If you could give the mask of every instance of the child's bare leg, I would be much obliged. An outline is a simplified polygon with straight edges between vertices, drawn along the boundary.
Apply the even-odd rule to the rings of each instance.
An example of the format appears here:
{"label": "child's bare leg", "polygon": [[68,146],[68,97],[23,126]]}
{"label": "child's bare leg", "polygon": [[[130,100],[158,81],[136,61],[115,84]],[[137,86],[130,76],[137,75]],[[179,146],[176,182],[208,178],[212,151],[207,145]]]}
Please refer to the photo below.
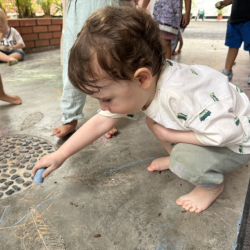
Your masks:
{"label": "child's bare leg", "polygon": [[21,58],[23,58],[21,54],[17,53],[13,53],[9,56],[13,58],[14,58],[19,61],[23,59]]}
{"label": "child's bare leg", "polygon": [[227,72],[230,72],[232,69],[234,63],[238,53],[238,50],[240,49],[236,48],[229,48],[228,50],[227,59],[226,57],[225,70],[226,68]]}
{"label": "child's bare leg", "polygon": [[224,182],[220,183],[222,184],[211,186],[213,187],[208,188],[204,188],[196,186],[190,193],[183,196],[182,196],[176,200],[177,205],[179,205],[191,212],[194,212],[199,213],[204,210],[208,208],[224,190]]}
{"label": "child's bare leg", "polygon": [[[1,52],[0,53],[0,61],[6,62],[10,65],[14,65],[14,64],[18,63],[18,59],[14,58],[13,56],[12,58],[12,55],[8,56]],[[13,53],[13,55],[18,54],[19,53]],[[22,58],[20,54],[19,54],[21,58]]]}
{"label": "child's bare leg", "polygon": [[181,50],[183,46],[183,39],[181,35],[179,38],[179,46],[177,52],[177,53],[181,53]]}
{"label": "child's bare leg", "polygon": [[[173,148],[171,145],[172,143],[165,140],[164,137],[164,130],[166,131],[164,127],[158,124],[151,119],[152,118],[147,117],[147,125],[149,128],[151,130],[158,140],[167,151],[169,155],[170,155]],[[157,171],[165,170],[169,168],[170,158],[170,156],[166,157],[159,158],[154,160],[148,168],[148,171],[152,171],[159,170]]]}
{"label": "child's bare leg", "polygon": [[9,102],[9,103],[18,105],[22,103],[22,101],[20,97],[19,96],[15,96],[9,95],[4,92],[3,85],[1,77],[1,74],[0,76],[0,100],[2,101]]}
{"label": "child's bare leg", "polygon": [[[65,124],[63,124],[63,125],[59,127],[54,129],[53,132],[58,138],[61,138],[75,131],[77,124],[77,120],[73,120],[72,122]],[[117,133],[117,129],[115,128],[112,129],[107,133],[104,135],[108,138],[111,138],[112,136],[113,135]]]}
{"label": "child's bare leg", "polygon": [[165,46],[166,50],[166,59],[172,60],[171,59],[172,50],[171,45],[171,40],[167,40],[163,39],[164,41]]}

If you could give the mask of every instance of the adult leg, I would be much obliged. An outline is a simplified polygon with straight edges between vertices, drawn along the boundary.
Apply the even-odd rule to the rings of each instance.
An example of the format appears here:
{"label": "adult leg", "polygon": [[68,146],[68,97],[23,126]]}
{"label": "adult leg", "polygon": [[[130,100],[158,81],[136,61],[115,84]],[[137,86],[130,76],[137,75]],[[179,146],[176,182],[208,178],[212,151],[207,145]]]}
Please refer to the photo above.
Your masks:
{"label": "adult leg", "polygon": [[2,101],[9,102],[9,103],[18,105],[22,103],[22,101],[20,97],[19,96],[15,96],[9,95],[4,92],[3,85],[1,77],[1,74],[0,76],[0,100]]}
{"label": "adult leg", "polygon": [[[96,10],[109,4],[109,0],[96,0],[90,3],[89,1],[85,0],[78,1],[72,0],[69,5],[67,14],[66,19],[66,28],[64,38],[63,65],[63,92],[61,100],[62,120],[62,126],[55,128],[53,132],[56,136],[60,138],[74,131],[77,125],[77,120],[83,117],[82,111],[85,104],[86,98],[86,94],[76,89],[71,83],[68,77],[68,58],[70,50],[74,43],[76,39],[77,35],[80,31],[83,25],[89,16]],[[110,137],[118,131],[114,129],[109,134]]]}

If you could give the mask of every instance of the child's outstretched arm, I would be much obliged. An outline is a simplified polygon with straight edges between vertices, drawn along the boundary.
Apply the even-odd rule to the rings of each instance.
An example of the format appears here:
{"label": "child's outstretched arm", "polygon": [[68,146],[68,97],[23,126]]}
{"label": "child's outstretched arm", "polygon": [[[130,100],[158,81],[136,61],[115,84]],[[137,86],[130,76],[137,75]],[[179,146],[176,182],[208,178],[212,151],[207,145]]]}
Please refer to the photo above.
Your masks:
{"label": "child's outstretched arm", "polygon": [[79,151],[92,143],[107,132],[118,124],[122,118],[116,118],[116,119],[104,116],[98,114],[89,120],[75,133],[55,152],[42,158],[39,162],[37,162],[32,171],[32,174],[35,175],[36,171],[41,168],[48,168],[44,171],[43,176],[44,178],[50,174],[53,171],[61,166],[66,159]]}

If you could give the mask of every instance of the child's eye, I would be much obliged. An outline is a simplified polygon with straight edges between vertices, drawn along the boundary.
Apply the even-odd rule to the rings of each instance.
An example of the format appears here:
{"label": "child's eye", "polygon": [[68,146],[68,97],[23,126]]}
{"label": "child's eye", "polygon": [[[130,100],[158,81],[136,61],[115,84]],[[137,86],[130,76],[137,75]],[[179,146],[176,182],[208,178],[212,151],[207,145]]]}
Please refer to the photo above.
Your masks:
{"label": "child's eye", "polygon": [[107,99],[105,100],[101,100],[106,103],[112,102],[111,101],[111,99]]}

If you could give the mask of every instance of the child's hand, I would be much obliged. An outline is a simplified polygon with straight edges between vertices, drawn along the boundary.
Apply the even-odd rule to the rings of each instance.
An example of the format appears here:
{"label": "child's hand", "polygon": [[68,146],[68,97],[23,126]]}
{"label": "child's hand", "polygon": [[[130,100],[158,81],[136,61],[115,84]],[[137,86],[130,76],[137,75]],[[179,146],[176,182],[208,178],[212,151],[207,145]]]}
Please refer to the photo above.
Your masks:
{"label": "child's hand", "polygon": [[10,49],[6,46],[0,46],[1,51],[2,50],[7,51]]}
{"label": "child's hand", "polygon": [[223,0],[225,1],[220,1],[215,4],[215,6],[217,9],[221,9],[231,4],[232,4],[232,0]]}
{"label": "child's hand", "polygon": [[184,28],[189,24],[190,20],[190,15],[187,13],[186,12],[183,16],[182,20],[181,27]]}
{"label": "child's hand", "polygon": [[32,174],[35,175],[36,171],[41,168],[46,168],[46,169],[43,174],[43,178],[47,177],[50,173],[58,168],[63,164],[64,160],[64,159],[58,151],[57,151],[53,153],[45,156],[38,162],[35,165],[32,171]]}

